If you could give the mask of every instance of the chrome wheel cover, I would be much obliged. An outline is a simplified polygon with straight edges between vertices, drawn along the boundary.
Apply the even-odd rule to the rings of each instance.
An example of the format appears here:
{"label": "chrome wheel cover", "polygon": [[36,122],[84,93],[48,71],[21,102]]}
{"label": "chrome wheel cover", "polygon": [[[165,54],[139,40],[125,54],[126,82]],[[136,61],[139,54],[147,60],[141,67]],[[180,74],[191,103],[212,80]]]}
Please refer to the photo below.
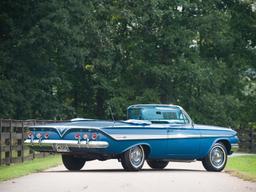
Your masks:
{"label": "chrome wheel cover", "polygon": [[226,154],[225,149],[222,149],[224,148],[220,146],[216,146],[212,148],[210,154],[210,161],[212,165],[213,166],[218,169],[219,169],[225,164],[226,160]]}
{"label": "chrome wheel cover", "polygon": [[132,148],[129,151],[129,158],[130,162],[134,168],[139,168],[144,162],[145,157],[143,148],[140,146],[136,146]]}

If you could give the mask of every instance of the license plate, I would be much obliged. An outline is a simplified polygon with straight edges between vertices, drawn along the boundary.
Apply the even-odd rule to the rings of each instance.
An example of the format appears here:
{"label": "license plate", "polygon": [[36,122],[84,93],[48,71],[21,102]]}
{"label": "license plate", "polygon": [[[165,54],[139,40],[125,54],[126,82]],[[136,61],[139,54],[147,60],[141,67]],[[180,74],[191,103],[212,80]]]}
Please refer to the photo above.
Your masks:
{"label": "license plate", "polygon": [[68,146],[64,144],[56,144],[55,147],[56,151],[59,152],[69,152],[70,151]]}

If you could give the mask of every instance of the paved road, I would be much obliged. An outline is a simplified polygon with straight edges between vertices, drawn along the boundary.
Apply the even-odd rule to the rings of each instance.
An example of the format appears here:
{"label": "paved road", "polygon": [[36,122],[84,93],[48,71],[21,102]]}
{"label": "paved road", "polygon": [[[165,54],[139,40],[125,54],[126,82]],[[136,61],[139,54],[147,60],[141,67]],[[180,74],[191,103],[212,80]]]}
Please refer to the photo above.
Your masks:
{"label": "paved road", "polygon": [[40,173],[37,173],[16,179],[0,183],[0,192],[81,192],[120,192],[124,191],[141,192],[171,192],[192,192],[196,191],[213,192],[256,192],[256,183],[245,181],[229,175],[223,172],[219,173],[209,172],[205,171],[200,162],[186,163],[170,163],[166,169],[162,171],[155,171],[151,169],[145,164],[143,170],[139,172],[124,172],[120,164],[115,160],[108,160],[110,161],[101,162],[97,161],[87,162],[83,170],[79,172],[69,172],[62,166],[52,168]]}

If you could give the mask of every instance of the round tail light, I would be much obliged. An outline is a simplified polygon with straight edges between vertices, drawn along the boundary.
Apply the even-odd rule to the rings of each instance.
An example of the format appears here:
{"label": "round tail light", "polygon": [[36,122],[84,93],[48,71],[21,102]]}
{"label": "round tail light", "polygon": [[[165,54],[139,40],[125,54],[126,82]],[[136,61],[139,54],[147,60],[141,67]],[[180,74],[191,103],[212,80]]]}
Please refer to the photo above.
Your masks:
{"label": "round tail light", "polygon": [[83,136],[83,139],[87,139],[88,137],[87,133],[86,135],[85,133]]}
{"label": "round tail light", "polygon": [[33,135],[32,131],[28,131],[27,133],[27,137],[30,138],[34,137],[33,136]]}
{"label": "round tail light", "polygon": [[92,135],[92,139],[95,140],[97,139],[97,133],[93,133]]}
{"label": "round tail light", "polygon": [[45,139],[48,139],[49,137],[49,133],[45,133],[44,136]]}
{"label": "round tail light", "polygon": [[76,134],[75,135],[75,139],[80,139],[80,137],[81,137],[79,133],[78,133]]}
{"label": "round tail light", "polygon": [[36,136],[39,140],[42,136],[42,134],[41,133],[37,133]]}

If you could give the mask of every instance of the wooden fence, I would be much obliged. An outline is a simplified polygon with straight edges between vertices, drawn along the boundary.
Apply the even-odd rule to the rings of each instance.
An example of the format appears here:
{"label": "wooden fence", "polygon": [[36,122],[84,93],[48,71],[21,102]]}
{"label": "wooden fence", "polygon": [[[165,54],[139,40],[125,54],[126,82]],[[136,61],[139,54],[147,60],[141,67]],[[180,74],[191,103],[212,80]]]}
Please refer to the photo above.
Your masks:
{"label": "wooden fence", "polygon": [[24,161],[33,159],[37,157],[43,157],[49,154],[47,153],[43,153],[35,152],[31,150],[26,146],[25,146],[23,141],[26,133],[26,128],[29,126],[36,125],[40,125],[48,123],[55,122],[56,121],[26,120],[25,121],[19,120],[5,120],[1,119],[0,122],[0,165],[11,165],[9,164],[14,163],[22,162]]}
{"label": "wooden fence", "polygon": [[[33,120],[27,120],[23,121],[19,120],[5,120],[1,119],[0,122],[0,165],[9,165],[12,163],[22,162],[26,160],[30,160],[39,157],[43,157],[47,155],[47,153],[43,153],[35,152],[24,145],[23,141],[26,133],[26,127],[34,125],[40,125],[48,123],[56,122],[57,121]],[[256,130],[252,128],[246,128],[244,129],[237,129],[240,142],[240,151],[247,152],[251,152],[256,153]]]}
{"label": "wooden fence", "polygon": [[256,153],[256,129],[254,128],[239,128],[241,129],[236,129],[237,133],[238,131],[238,136],[240,141],[239,146],[239,151],[252,153]]}

